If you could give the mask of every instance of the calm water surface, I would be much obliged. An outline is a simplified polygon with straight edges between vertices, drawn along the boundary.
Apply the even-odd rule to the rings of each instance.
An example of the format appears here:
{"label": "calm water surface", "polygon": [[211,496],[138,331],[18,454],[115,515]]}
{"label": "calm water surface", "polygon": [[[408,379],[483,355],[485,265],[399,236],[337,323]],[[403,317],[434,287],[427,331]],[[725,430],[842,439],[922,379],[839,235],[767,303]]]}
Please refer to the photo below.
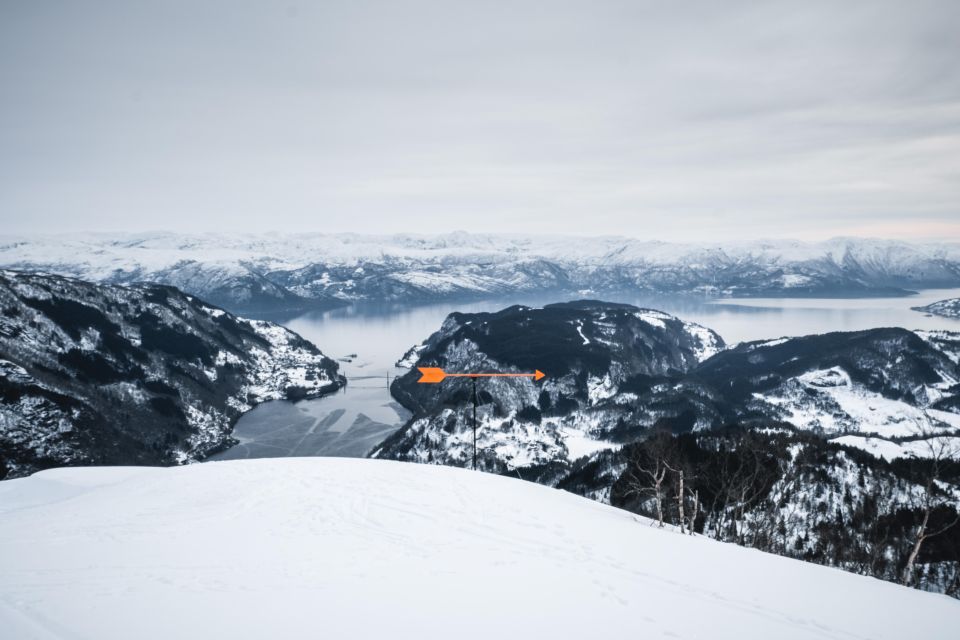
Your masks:
{"label": "calm water surface", "polygon": [[[408,419],[409,414],[389,397],[388,380],[404,372],[393,366],[406,350],[432,334],[451,311],[473,312],[496,311],[512,304],[540,306],[570,298],[529,296],[478,302],[409,306],[393,304],[364,305],[307,314],[282,323],[316,344],[329,356],[337,359],[349,382],[345,390],[322,399],[296,403],[268,402],[241,417],[233,433],[241,443],[213,458],[218,459],[288,456],[363,456]],[[838,299],[752,298],[712,300],[703,298],[668,296],[604,295],[602,299],[658,309],[714,329],[729,343],[781,337],[892,326],[914,329],[942,329],[960,331],[960,321],[922,314],[910,308],[947,298],[960,297],[960,289],[926,290],[910,297]]]}

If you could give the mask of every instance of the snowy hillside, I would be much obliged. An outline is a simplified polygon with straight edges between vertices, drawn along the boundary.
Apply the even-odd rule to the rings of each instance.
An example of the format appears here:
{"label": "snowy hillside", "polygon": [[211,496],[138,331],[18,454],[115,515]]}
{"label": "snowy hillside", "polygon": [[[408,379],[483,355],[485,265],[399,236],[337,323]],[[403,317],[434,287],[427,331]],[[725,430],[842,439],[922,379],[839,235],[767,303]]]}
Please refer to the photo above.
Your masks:
{"label": "snowy hillside", "polygon": [[288,459],[211,463],[174,468],[105,468],[59,469],[0,483],[0,625],[4,637],[19,640],[73,638],[121,639],[216,638],[527,638],[652,637],[734,639],[954,639],[960,615],[960,602],[949,598],[651,526],[648,520],[562,492],[513,479],[443,467],[345,459]]}
{"label": "snowy hillside", "polygon": [[[624,390],[637,380],[654,380],[685,373],[725,347],[723,340],[714,331],[659,311],[622,304],[583,300],[534,308],[515,305],[495,313],[449,314],[442,327],[423,343],[410,350],[401,365],[449,367],[451,371],[546,371],[546,379],[486,379],[479,382],[478,441],[480,468],[502,471],[533,467],[548,467],[557,473],[582,456],[618,446],[618,436],[611,434],[637,396]],[[411,421],[373,453],[378,457],[464,465],[472,455],[472,424],[461,408],[473,392],[470,380],[454,378],[439,385],[418,384],[419,372],[414,368],[391,384],[392,396],[415,414]]]}
{"label": "snowy hillside", "polygon": [[[683,522],[712,537],[899,582],[905,573],[924,588],[960,595],[960,529],[949,526],[960,502],[960,334],[886,328],[777,339],[728,347],[710,330],[657,311],[593,300],[534,308],[514,306],[495,313],[450,314],[437,332],[408,352],[401,365],[413,367],[439,366],[449,371],[543,371],[544,379],[480,379],[477,383],[477,468],[536,481],[649,515],[663,512],[650,496],[673,492],[664,516],[668,521]],[[391,385],[392,395],[414,414],[406,425],[371,453],[372,457],[469,467],[473,452],[472,383],[455,378],[438,385],[417,383],[420,373],[414,368]],[[935,506],[930,518],[943,535],[907,568],[905,554],[926,509]],[[680,469],[687,477],[675,486]]]}
{"label": "snowy hillside", "polygon": [[467,380],[449,380],[440,385],[418,385],[418,366],[439,366],[454,371],[544,371],[544,380],[489,379],[478,382],[478,463],[481,469],[526,473],[525,477],[555,485],[579,466],[573,462],[645,437],[649,428],[662,427],[677,433],[708,430],[735,424],[762,426],[788,424],[889,459],[925,454],[928,439],[938,438],[960,451],[960,334],[887,328],[806,336],[741,344],[727,349],[716,332],[661,312],[612,303],[581,301],[535,309],[516,305],[496,313],[450,314],[438,332],[410,350],[399,364],[412,370],[391,385],[392,396],[415,414],[407,424],[373,453],[376,457],[459,465],[468,464],[473,449],[472,416],[465,410],[473,392]]}
{"label": "snowy hillside", "polygon": [[172,288],[153,285],[105,286],[63,277],[0,271],[0,477],[24,475],[38,469],[69,464],[174,464],[202,458],[227,442],[233,421],[256,404],[270,399],[312,397],[337,390],[343,383],[336,363],[299,336],[271,322],[243,320]]}
{"label": "snowy hillside", "polygon": [[596,295],[611,291],[664,292],[693,292],[712,295],[856,296],[861,295],[898,295],[915,288],[960,286],[960,246],[953,244],[911,244],[895,241],[840,238],[820,243],[777,241],[722,245],[686,245],[620,237],[577,237],[451,234],[433,236],[333,234],[258,235],[146,233],[16,237],[0,237],[0,267],[46,271],[112,283],[147,281],[169,284],[237,312],[295,310],[359,300],[401,300],[406,302],[473,297],[490,297],[527,292],[582,292]]}
{"label": "snowy hillside", "polygon": [[950,318],[956,318],[960,319],[960,298],[953,298],[935,302],[931,304],[921,307],[913,307],[914,310],[934,315],[938,315]]}
{"label": "snowy hillside", "polygon": [[717,426],[723,422],[767,422],[780,420],[831,438],[841,437],[842,442],[888,458],[923,453],[915,437],[960,436],[960,369],[957,355],[960,351],[960,334],[949,332],[915,332],[894,328],[881,328],[858,332],[841,332],[737,345],[705,363],[692,374],[697,381],[713,388],[723,401],[716,404]]}

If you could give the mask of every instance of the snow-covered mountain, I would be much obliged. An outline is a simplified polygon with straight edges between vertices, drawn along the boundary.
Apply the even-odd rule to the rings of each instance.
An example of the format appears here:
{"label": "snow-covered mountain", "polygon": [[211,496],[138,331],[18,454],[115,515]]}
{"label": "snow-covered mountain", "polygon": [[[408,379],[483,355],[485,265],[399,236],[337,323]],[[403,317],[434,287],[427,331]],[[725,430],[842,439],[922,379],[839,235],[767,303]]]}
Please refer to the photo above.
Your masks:
{"label": "snow-covered mountain", "polygon": [[695,399],[689,398],[689,391],[678,385],[668,392],[678,402],[700,407],[704,388],[717,400],[712,403],[710,426],[732,423],[746,424],[781,421],[887,458],[923,454],[925,439],[960,436],[960,334],[945,332],[913,332],[896,328],[883,328],[864,331],[834,333],[737,345],[705,363],[689,376],[700,392]]}
{"label": "snow-covered mountain", "polygon": [[[960,594],[960,528],[947,527],[960,508],[960,334],[887,328],[746,343],[727,348],[714,332],[660,312],[601,302],[579,302],[534,309],[515,306],[496,313],[450,315],[439,330],[407,354],[401,364],[412,367],[439,366],[450,372],[543,370],[543,380],[499,378],[478,381],[478,467],[536,481],[651,515],[651,477],[636,457],[665,433],[672,455],[660,471],[664,494],[682,494],[688,514],[668,517],[672,522],[699,521],[698,530],[722,539],[891,580],[901,581],[911,540],[927,508],[934,508],[929,521],[953,531],[916,558],[909,573],[927,588]],[[390,387],[395,399],[415,413],[409,422],[371,454],[376,457],[459,466],[469,465],[473,453],[471,383],[454,377],[439,384],[419,384],[415,367]],[[675,472],[686,468],[687,482],[671,490]]]}
{"label": "snow-covered mountain", "polygon": [[98,285],[64,277],[0,271],[0,477],[23,475],[37,469],[68,464],[173,464],[201,458],[227,443],[232,422],[255,404],[269,399],[317,396],[337,389],[342,383],[337,366],[313,345],[280,326],[264,321],[246,321],[170,287],[156,285],[120,286]]}
{"label": "snow-covered mountain", "polygon": [[418,302],[441,299],[491,297],[530,292],[636,292],[640,293],[677,292],[727,296],[732,295],[828,296],[898,295],[915,288],[960,286],[960,244],[911,244],[895,241],[842,238],[820,243],[778,241],[722,245],[685,245],[618,237],[505,236],[458,233],[436,236],[331,234],[253,235],[152,233],[135,235],[101,234],[0,238],[0,267],[46,271],[110,283],[147,281],[168,284],[237,312],[294,310],[361,300]]}
{"label": "snow-covered mountain", "polygon": [[598,636],[743,639],[955,638],[960,601],[654,526],[649,520],[563,492],[514,479],[456,469],[380,461],[313,458],[236,461],[171,468],[107,468],[57,469],[0,484],[0,625],[6,638],[238,638],[380,638],[582,638]]}
{"label": "snow-covered mountain", "polygon": [[912,307],[912,309],[918,311],[929,314],[960,319],[960,298],[955,298],[938,301],[921,307]]}
{"label": "snow-covered mountain", "polygon": [[[402,363],[447,368],[453,371],[547,372],[546,380],[487,378],[478,385],[479,457],[482,468],[501,471],[531,467],[562,469],[580,457],[596,450],[618,446],[609,432],[618,430],[621,411],[616,404],[636,397],[620,394],[622,388],[636,383],[682,375],[725,346],[721,338],[710,330],[658,311],[605,302],[581,301],[536,308],[514,306],[496,313],[450,314],[439,330],[409,352]],[[379,448],[373,455],[409,460],[464,464],[472,457],[471,416],[462,410],[471,397],[472,383],[466,379],[452,379],[436,385],[418,384],[420,373],[415,368],[392,383],[391,394],[415,415],[407,425]]]}
{"label": "snow-covered mountain", "polygon": [[[578,458],[634,441],[655,425],[677,432],[706,430],[731,424],[764,425],[786,423],[890,459],[923,452],[926,439],[960,437],[960,335],[944,332],[915,332],[894,328],[810,336],[741,344],[727,350],[715,332],[661,312],[608,303],[580,302],[535,309],[515,306],[494,314],[451,314],[438,332],[411,350],[401,364],[412,367],[437,366],[453,371],[542,371],[548,376],[542,381],[503,379],[483,380],[479,385],[479,465],[490,470],[526,470],[541,481],[558,482]],[[409,460],[464,464],[472,452],[471,416],[464,410],[471,397],[468,381],[455,379],[436,385],[419,384],[415,367],[391,386],[393,396],[416,415],[374,455]]]}

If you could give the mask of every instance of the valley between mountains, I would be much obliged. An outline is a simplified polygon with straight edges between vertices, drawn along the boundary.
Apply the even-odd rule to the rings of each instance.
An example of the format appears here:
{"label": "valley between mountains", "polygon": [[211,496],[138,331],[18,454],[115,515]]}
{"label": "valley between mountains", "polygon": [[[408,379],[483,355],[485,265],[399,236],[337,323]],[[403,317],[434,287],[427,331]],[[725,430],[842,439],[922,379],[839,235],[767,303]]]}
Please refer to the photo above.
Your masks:
{"label": "valley between mountains", "polygon": [[[369,450],[372,458],[463,467],[473,459],[472,383],[455,378],[438,385],[417,384],[419,366],[438,366],[450,371],[545,371],[546,379],[491,379],[478,383],[477,465],[483,471],[537,482],[622,508],[685,531],[930,590],[960,595],[960,420],[960,333],[883,328],[728,344],[712,329],[660,311],[593,299],[534,307],[514,305],[495,312],[455,313],[399,359],[407,373],[392,381],[389,392],[412,416],[402,427]],[[88,465],[177,465],[206,459],[232,444],[231,427],[240,415],[265,400],[317,398],[341,389],[347,382],[337,362],[301,337],[271,322],[244,319],[169,286],[98,284],[57,276],[5,271],[0,282],[0,468],[9,479],[50,467]]]}

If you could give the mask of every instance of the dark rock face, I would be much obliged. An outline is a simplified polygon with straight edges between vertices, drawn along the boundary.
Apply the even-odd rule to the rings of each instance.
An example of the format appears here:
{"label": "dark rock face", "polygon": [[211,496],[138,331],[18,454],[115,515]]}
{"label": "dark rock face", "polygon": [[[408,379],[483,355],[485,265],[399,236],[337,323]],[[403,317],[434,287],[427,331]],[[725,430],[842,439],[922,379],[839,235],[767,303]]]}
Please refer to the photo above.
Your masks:
{"label": "dark rock face", "polygon": [[283,328],[267,322],[243,320],[170,287],[151,285],[129,287],[96,285],[70,278],[0,271],[0,458],[9,475],[21,475],[46,467],[68,464],[170,464],[201,458],[228,442],[230,428],[237,417],[255,404],[271,398],[315,396],[335,390],[343,384],[336,363],[324,356],[315,346]]}

